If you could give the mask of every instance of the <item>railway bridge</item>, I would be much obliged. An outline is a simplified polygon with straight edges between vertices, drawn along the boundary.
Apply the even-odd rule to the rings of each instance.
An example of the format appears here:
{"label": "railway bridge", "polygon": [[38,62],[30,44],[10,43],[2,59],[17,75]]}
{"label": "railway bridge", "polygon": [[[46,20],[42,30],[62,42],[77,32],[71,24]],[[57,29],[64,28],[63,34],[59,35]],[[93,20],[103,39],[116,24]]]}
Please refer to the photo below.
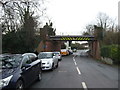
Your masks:
{"label": "railway bridge", "polygon": [[68,42],[75,41],[88,41],[90,52],[90,56],[92,56],[94,58],[99,59],[100,57],[100,50],[98,49],[100,49],[99,45],[99,41],[94,38],[96,37],[88,35],[81,35],[83,36],[79,35],[75,36],[77,35],[63,35],[65,36],[59,35],[53,36],[49,36],[46,34],[43,39],[40,43],[37,49],[38,52],[45,51],[60,51],[61,49],[61,44],[66,41],[70,41]]}

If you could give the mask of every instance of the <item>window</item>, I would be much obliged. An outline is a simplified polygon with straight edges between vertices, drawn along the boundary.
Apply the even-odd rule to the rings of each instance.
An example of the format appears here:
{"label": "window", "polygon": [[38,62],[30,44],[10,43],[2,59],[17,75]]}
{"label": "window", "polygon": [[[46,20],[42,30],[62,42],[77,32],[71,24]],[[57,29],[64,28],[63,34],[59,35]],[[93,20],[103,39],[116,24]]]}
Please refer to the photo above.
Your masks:
{"label": "window", "polygon": [[22,66],[27,65],[25,64],[30,64],[31,62],[31,61],[28,56],[24,56],[23,59]]}
{"label": "window", "polygon": [[39,59],[52,58],[53,58],[53,55],[55,54],[51,53],[40,53],[38,56]]}
{"label": "window", "polygon": [[30,56],[29,54],[29,57],[31,61],[32,62],[36,60],[36,56],[31,54]]}

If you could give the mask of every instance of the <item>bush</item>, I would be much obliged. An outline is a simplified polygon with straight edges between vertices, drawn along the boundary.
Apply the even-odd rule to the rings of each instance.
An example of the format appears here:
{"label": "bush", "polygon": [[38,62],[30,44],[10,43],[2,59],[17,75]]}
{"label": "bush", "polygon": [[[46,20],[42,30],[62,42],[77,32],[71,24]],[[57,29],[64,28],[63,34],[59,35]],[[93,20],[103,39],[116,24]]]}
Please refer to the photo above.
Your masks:
{"label": "bush", "polygon": [[105,45],[107,46],[102,46],[101,49],[101,56],[104,57],[111,58],[112,59],[114,64],[118,64],[120,61],[120,56],[119,58],[120,54],[119,56],[120,53],[120,49],[118,49],[118,45]]}
{"label": "bush", "polygon": [[110,54],[110,58],[114,60],[112,61],[116,64],[119,62],[118,57],[118,46],[116,45],[111,45],[110,47],[111,51]]}
{"label": "bush", "polygon": [[110,52],[109,46],[102,46],[101,49],[101,56],[104,57],[109,57],[110,55],[109,51]]}

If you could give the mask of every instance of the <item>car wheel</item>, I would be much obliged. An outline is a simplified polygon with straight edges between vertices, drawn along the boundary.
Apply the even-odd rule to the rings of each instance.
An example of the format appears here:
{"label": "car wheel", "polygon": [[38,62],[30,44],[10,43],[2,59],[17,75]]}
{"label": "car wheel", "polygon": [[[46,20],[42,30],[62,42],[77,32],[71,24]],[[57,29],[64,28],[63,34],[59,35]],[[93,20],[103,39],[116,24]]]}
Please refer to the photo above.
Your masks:
{"label": "car wheel", "polygon": [[16,88],[16,90],[23,90],[24,89],[24,85],[22,80],[18,80],[20,81],[17,81]]}
{"label": "car wheel", "polygon": [[62,59],[61,57],[60,62]]}
{"label": "car wheel", "polygon": [[57,62],[56,68],[58,68],[59,62]]}
{"label": "car wheel", "polygon": [[40,70],[38,76],[37,81],[41,81],[42,79],[42,70]]}
{"label": "car wheel", "polygon": [[61,61],[63,59],[58,59],[58,61]]}
{"label": "car wheel", "polygon": [[52,65],[51,71],[55,70],[54,69],[54,62]]}

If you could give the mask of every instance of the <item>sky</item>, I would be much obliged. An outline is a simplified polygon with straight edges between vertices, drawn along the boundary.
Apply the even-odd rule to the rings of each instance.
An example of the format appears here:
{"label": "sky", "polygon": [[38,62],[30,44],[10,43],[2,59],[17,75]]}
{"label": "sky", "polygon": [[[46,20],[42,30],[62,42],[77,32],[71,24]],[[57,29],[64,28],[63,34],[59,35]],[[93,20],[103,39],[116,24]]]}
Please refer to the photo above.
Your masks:
{"label": "sky", "polygon": [[118,14],[118,4],[119,0],[47,0],[49,1],[47,5],[47,14],[49,18],[53,23],[55,29],[56,27],[56,31],[57,35],[81,35],[85,30],[85,26],[92,23],[95,23],[98,13],[101,13],[99,12],[105,13],[110,17],[114,19],[116,18],[117,20]]}

